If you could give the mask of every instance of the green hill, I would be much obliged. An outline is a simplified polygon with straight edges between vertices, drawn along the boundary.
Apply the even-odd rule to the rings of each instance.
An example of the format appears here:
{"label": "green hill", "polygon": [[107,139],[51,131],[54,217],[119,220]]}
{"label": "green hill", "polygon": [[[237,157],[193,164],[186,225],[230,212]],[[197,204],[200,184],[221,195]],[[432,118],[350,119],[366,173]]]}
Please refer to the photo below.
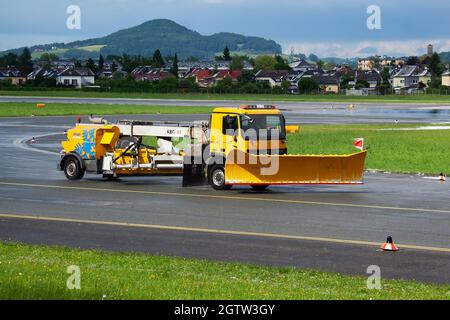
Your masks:
{"label": "green hill", "polygon": [[42,49],[46,52],[53,52],[61,57],[70,58],[79,58],[98,57],[99,52],[104,55],[138,54],[146,56],[151,56],[156,49],[160,49],[163,55],[172,55],[176,53],[182,58],[192,57],[203,58],[211,58],[217,53],[222,51],[226,45],[232,51],[251,54],[281,54],[281,46],[274,41],[258,37],[247,36],[231,33],[221,33],[205,36],[198,33],[167,19],[158,19],[146,22],[138,26],[118,31],[107,36],[64,44],[52,44],[31,47],[32,52],[37,48]]}

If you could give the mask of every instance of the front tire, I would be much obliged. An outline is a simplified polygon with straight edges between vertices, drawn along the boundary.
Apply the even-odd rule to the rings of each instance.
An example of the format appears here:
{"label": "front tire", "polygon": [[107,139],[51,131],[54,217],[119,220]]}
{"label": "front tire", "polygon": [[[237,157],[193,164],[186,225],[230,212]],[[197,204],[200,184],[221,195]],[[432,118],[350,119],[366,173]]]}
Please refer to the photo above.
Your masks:
{"label": "front tire", "polygon": [[227,190],[231,189],[231,186],[225,184],[225,170],[223,165],[214,165],[211,169],[210,171],[209,180],[210,185],[216,190]]}
{"label": "front tire", "polygon": [[69,157],[64,163],[64,168],[63,168],[65,175],[68,180],[78,180],[82,179],[85,173],[85,172],[81,166],[80,162],[75,158],[73,157]]}

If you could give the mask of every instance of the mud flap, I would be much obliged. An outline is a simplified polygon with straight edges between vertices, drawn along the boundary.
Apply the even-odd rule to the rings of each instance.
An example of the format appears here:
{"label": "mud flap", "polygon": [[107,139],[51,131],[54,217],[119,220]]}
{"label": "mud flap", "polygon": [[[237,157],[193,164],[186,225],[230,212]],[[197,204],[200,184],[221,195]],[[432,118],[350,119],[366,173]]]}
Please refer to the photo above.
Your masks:
{"label": "mud flap", "polygon": [[364,165],[367,151],[345,155],[252,155],[238,150],[232,152],[228,155],[225,167],[225,174],[226,184],[233,185],[240,185],[238,184],[250,185],[267,184],[271,185],[280,184],[359,184],[363,183],[363,177]]}
{"label": "mud flap", "polygon": [[182,185],[184,187],[203,185],[207,183],[205,171],[205,164],[195,164],[194,157],[188,156],[184,156],[183,174]]}

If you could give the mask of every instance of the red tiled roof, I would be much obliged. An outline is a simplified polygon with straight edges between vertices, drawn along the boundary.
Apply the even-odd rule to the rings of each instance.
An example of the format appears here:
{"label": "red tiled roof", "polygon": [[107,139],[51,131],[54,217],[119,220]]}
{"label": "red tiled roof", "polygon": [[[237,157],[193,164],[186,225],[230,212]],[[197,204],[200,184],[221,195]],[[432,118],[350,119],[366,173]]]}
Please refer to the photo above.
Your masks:
{"label": "red tiled roof", "polygon": [[231,70],[230,73],[230,78],[233,79],[238,79],[241,75],[242,71],[241,73],[241,70]]}
{"label": "red tiled roof", "polygon": [[191,72],[191,76],[195,76],[199,82],[205,78],[212,76],[213,72],[211,70],[205,69],[196,69]]}
{"label": "red tiled roof", "polygon": [[225,78],[229,78],[233,80],[237,80],[241,74],[241,71],[239,70],[219,70],[214,76],[215,78],[219,78],[221,79]]}

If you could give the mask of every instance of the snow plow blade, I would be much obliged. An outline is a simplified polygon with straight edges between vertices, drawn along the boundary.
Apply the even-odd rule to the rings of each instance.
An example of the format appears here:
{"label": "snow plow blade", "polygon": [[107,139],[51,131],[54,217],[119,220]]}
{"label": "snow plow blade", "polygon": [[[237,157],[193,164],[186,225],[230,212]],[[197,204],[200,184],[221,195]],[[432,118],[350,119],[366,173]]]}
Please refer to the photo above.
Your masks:
{"label": "snow plow blade", "polygon": [[345,155],[253,155],[237,150],[230,153],[225,164],[225,179],[227,185],[272,185],[295,184],[362,184],[365,159],[367,154],[367,150],[357,153]]}

